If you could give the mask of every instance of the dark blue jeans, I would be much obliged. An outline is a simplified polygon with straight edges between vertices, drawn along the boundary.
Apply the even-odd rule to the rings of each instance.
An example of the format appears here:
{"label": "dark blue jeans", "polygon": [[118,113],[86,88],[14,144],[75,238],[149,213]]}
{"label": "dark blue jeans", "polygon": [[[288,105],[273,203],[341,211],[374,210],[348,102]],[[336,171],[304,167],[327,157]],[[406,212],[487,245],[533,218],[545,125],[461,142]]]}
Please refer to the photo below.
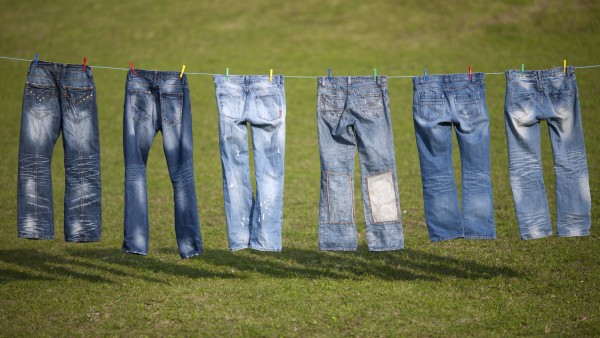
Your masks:
{"label": "dark blue jeans", "polygon": [[51,172],[51,161],[53,149],[61,130],[63,137],[65,174],[64,229],[65,240],[69,242],[92,242],[100,240],[102,219],[101,202],[100,150],[95,86],[91,68],[80,65],[68,65],[39,61],[30,65],[24,92],[20,137],[18,177],[18,236],[22,238],[37,239],[54,239],[54,220]]}
{"label": "dark blue jeans", "polygon": [[151,145],[158,131],[162,131],[164,151],[174,191],[175,221],[175,231],[181,257],[186,258],[201,254],[203,250],[197,206],[194,175],[191,109],[187,79],[184,75],[181,79],[178,72],[166,72],[135,70],[135,75],[130,72],[127,77],[123,125],[123,136],[125,167],[125,203],[123,252],[148,255],[149,225],[146,180],[146,166]]}

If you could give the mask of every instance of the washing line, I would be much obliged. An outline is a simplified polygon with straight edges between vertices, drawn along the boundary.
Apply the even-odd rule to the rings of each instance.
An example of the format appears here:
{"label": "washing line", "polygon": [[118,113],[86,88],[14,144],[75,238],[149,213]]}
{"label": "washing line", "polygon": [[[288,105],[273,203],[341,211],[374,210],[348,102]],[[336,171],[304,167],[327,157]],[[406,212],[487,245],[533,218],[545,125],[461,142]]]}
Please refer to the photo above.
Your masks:
{"label": "washing line", "polygon": [[[101,66],[89,64],[87,65],[94,68],[116,70],[128,71],[130,68],[125,68],[105,66]],[[284,75],[285,78],[294,78],[311,79],[315,79],[320,76],[294,75]],[[4,56],[0,56],[0,59],[29,62],[33,62],[35,60]],[[186,75],[201,75],[206,76],[223,75],[221,74],[210,73],[200,72],[185,72]],[[420,75],[394,75],[390,76],[385,76],[390,79],[397,78],[412,78],[416,76],[422,76]],[[575,69],[580,69],[595,68],[600,67],[600,65],[589,65],[587,66],[574,66]],[[489,75],[504,75],[506,72],[485,72],[482,74]],[[430,75],[436,75],[435,73]],[[449,75],[448,73],[443,75]]]}

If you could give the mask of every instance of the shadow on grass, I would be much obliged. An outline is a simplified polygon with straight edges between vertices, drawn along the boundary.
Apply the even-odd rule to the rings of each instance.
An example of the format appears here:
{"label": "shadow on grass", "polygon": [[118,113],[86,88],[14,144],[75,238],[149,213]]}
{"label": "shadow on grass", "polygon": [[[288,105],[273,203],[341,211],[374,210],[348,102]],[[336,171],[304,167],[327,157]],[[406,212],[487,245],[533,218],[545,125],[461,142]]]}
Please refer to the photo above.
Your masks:
{"label": "shadow on grass", "polygon": [[179,277],[198,278],[237,278],[238,276],[228,273],[213,272],[168,261],[163,261],[154,258],[135,255],[125,254],[119,250],[111,249],[70,249],[65,253],[57,254],[27,249],[11,249],[7,250],[0,250],[0,262],[10,267],[0,267],[0,284],[16,280],[55,280],[67,278],[74,278],[90,282],[107,283],[115,283],[117,277],[138,278],[147,282],[162,283],[169,283],[163,274]]}
{"label": "shadow on grass", "polygon": [[[96,249],[68,248],[65,253],[57,254],[22,249],[0,250],[0,262],[15,268],[0,268],[0,283],[16,280],[54,280],[64,278],[75,278],[91,282],[106,283],[115,283],[117,278],[138,278],[147,282],[160,283],[169,283],[169,277],[238,279],[249,278],[251,274],[259,274],[275,278],[287,278],[316,279],[321,278],[354,280],[375,279],[394,281],[403,280],[441,281],[448,279],[487,279],[497,277],[519,277],[523,274],[507,266],[488,265],[473,259],[462,259],[438,255],[422,251],[410,249],[391,252],[369,252],[365,247],[356,252],[325,252],[295,248],[288,248],[281,252],[261,252],[250,250],[231,252],[227,250],[209,250],[202,256],[184,260],[160,259],[120,253],[119,249]],[[164,248],[159,251],[172,253],[174,248]]]}

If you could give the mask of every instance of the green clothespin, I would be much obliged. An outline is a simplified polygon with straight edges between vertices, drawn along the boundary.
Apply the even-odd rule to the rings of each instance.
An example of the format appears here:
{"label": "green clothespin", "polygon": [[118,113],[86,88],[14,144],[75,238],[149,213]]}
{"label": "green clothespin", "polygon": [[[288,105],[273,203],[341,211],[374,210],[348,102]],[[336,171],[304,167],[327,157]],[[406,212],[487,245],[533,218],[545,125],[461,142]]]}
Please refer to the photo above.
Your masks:
{"label": "green clothespin", "polygon": [[524,64],[522,64],[522,75],[524,75]]}
{"label": "green clothespin", "polygon": [[226,71],[226,80],[228,80],[229,73],[229,69],[227,66]]}

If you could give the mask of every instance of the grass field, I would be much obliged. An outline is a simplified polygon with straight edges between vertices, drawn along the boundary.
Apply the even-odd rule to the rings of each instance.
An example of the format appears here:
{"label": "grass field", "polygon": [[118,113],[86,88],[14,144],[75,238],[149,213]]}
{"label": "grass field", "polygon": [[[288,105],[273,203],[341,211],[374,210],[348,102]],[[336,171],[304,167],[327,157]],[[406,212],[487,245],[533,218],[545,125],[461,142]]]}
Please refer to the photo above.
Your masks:
{"label": "grass field", "polygon": [[[148,164],[148,187],[150,218],[150,252],[148,257],[122,254],[124,172],[122,129],[125,71],[94,68],[99,108],[104,223],[102,242],[90,244],[65,243],[62,230],[64,179],[63,144],[58,140],[52,161],[56,238],[52,241],[30,241],[17,238],[16,224],[17,166],[22,94],[28,63],[0,60],[0,279],[0,336],[429,336],[600,335],[600,239],[598,232],[600,209],[600,68],[576,70],[582,110],[592,197],[592,236],[583,238],[548,238],[530,241],[520,241],[508,178],[508,162],[503,115],[505,78],[502,74],[485,77],[491,124],[492,178],[498,239],[494,241],[455,240],[436,244],[429,243],[424,217],[419,163],[412,119],[412,80],[390,78],[389,89],[406,250],[373,254],[366,249],[360,189],[354,189],[360,242],[358,252],[330,253],[317,251],[317,230],[320,172],[316,123],[316,79],[286,79],[287,129],[283,252],[227,251],[216,107],[211,77],[189,75],[192,102],[196,185],[205,255],[180,261],[175,241],[172,190],[159,135],[155,140]],[[0,13],[0,54],[32,59],[37,51],[42,60],[80,64],[85,55],[89,64],[127,68],[131,59],[138,69],[180,70],[183,63],[190,72],[244,74],[268,74],[269,69],[288,75],[326,75],[329,67],[335,75],[369,75],[376,66],[379,75],[419,75],[426,66],[429,74],[466,72],[471,64],[474,71],[501,72],[507,69],[543,69],[560,66],[565,57],[570,65],[600,65],[600,3],[596,1],[513,0],[509,1],[265,1],[69,1],[3,1]],[[543,164],[553,220],[555,207],[553,161],[547,132],[542,136]],[[457,180],[461,177],[457,150],[454,155]]]}

